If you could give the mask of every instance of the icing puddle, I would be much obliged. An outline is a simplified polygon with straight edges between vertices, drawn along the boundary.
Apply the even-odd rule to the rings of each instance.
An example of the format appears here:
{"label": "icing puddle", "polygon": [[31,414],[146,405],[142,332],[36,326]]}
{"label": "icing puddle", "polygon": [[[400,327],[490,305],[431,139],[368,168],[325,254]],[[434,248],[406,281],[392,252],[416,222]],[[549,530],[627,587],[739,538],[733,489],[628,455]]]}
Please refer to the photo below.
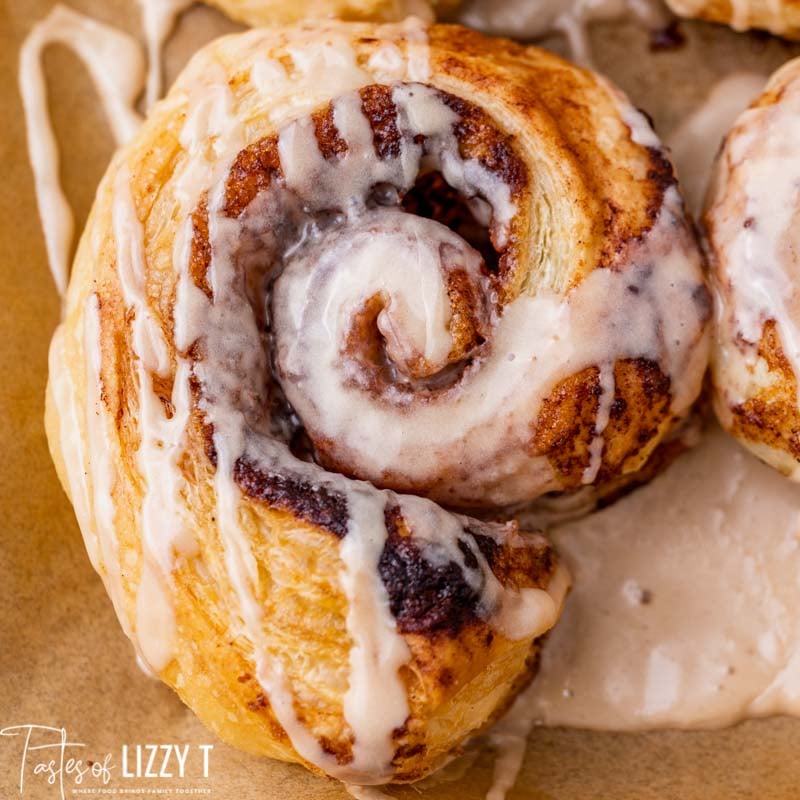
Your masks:
{"label": "icing puddle", "polygon": [[750,716],[800,712],[800,538],[800,488],[753,457],[715,426],[707,432],[699,446],[682,457],[656,480],[603,511],[552,530],[550,535],[572,571],[574,582],[564,615],[545,646],[541,671],[528,694],[531,715],[546,724],[622,730],[662,727],[709,727],[729,724]]}

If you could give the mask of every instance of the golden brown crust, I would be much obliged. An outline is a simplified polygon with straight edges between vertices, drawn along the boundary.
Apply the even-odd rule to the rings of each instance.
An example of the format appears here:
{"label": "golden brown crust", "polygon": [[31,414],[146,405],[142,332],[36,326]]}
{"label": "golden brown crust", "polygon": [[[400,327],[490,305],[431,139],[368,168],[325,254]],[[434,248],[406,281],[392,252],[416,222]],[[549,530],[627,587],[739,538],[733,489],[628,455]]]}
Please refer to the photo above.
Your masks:
{"label": "golden brown crust", "polygon": [[[562,291],[585,276],[592,267],[610,265],[629,242],[650,229],[658,213],[665,188],[675,183],[670,165],[658,150],[648,150],[644,164],[641,147],[631,139],[630,131],[620,117],[613,95],[601,90],[592,74],[553,57],[547,51],[526,47],[510,40],[490,39],[468,29],[455,26],[436,26],[430,35],[435,69],[447,76],[446,83],[471,85],[482,100],[492,95],[528,121],[531,130],[550,143],[553,158],[559,158],[557,166],[572,189],[581,227],[574,232],[585,254],[578,263],[558,269],[521,274],[509,285],[509,292],[518,292],[523,280]],[[494,69],[486,71],[481,61],[490,57]],[[526,80],[515,80],[523,64]],[[610,142],[608,147],[598,147],[598,138]]]}
{"label": "golden brown crust", "polygon": [[770,387],[761,389],[757,393],[731,408],[732,420],[729,431],[737,438],[759,444],[763,444],[772,449],[785,452],[793,459],[800,462],[800,410],[798,406],[798,392],[797,379],[790,364],[783,351],[773,320],[769,320],[765,323],[762,336],[758,346],[758,356],[764,360],[770,373],[779,377]]}
{"label": "golden brown crust", "polygon": [[[661,371],[658,365],[643,359],[617,361],[614,370],[615,390],[608,423],[605,429],[606,443],[599,477],[602,482],[611,482],[624,475],[632,475],[643,466],[672,422],[669,413],[670,397],[670,381]],[[590,447],[596,436],[595,423],[602,393],[599,369],[592,367],[567,379],[557,386],[545,401],[536,424],[532,446],[537,453],[546,455],[565,486],[578,487],[591,461]]]}

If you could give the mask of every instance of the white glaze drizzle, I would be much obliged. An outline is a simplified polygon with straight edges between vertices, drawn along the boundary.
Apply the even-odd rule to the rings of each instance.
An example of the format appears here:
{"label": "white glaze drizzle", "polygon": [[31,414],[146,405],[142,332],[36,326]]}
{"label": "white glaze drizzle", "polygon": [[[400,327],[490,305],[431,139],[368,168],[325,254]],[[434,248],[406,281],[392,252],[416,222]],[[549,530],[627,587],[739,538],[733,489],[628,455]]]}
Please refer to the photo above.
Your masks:
{"label": "white glaze drizzle", "polygon": [[145,106],[148,110],[161,95],[162,81],[162,54],[164,43],[173,29],[180,14],[195,2],[195,0],[137,0],[142,10],[142,22],[148,57],[148,63],[145,96]]}
{"label": "white glaze drizzle", "polygon": [[125,594],[121,572],[119,544],[115,528],[115,506],[112,493],[116,475],[116,468],[112,459],[116,452],[108,427],[108,421],[102,394],[101,366],[102,362],[100,315],[97,294],[91,294],[85,304],[83,341],[86,354],[86,386],[85,405],[89,471],[91,479],[93,526],[99,546],[100,570],[121,626],[128,637],[132,638],[132,630],[125,604]]}
{"label": "white glaze drizzle", "polygon": [[536,39],[555,33],[565,36],[573,61],[589,67],[593,61],[588,32],[588,26],[595,22],[631,17],[653,30],[664,27],[669,20],[669,15],[660,0],[565,0],[506,0],[502,3],[495,0],[468,0],[459,11],[459,20],[464,24],[493,35],[503,35],[525,40]]}
{"label": "white glaze drizzle", "polygon": [[599,375],[600,398],[594,425],[594,437],[589,447],[590,451],[590,462],[583,473],[583,484],[590,484],[594,482],[602,465],[602,458],[605,441],[604,433],[608,425],[614,400],[616,386],[613,363],[600,364]]}
{"label": "white glaze drizzle", "polygon": [[749,13],[751,0],[731,0],[731,18],[729,22],[730,26],[735,30],[740,32],[746,30],[749,26]]}
{"label": "white glaze drizzle", "polygon": [[120,166],[117,172],[113,189],[112,224],[116,245],[117,271],[126,305],[133,313],[131,344],[137,374],[139,406],[137,415],[140,437],[137,463],[145,484],[141,508],[141,521],[143,559],[141,580],[137,595],[136,635],[146,661],[156,673],[167,665],[174,655],[175,624],[171,596],[172,574],[177,554],[192,554],[194,544],[183,519],[183,477],[178,465],[183,449],[183,439],[190,409],[189,363],[178,356],[174,373],[170,416],[154,390],[153,375],[168,376],[171,370],[170,355],[160,323],[150,307],[146,291],[146,270],[143,229],[135,208],[130,186],[130,175],[126,167]]}
{"label": "white glaze drizzle", "polygon": [[33,171],[38,205],[51,273],[59,294],[63,295],[66,290],[74,225],[72,213],[59,181],[59,161],[58,150],[47,108],[46,90],[41,61],[42,52],[49,44],[58,43],[70,47],[85,64],[97,89],[117,143],[125,142],[137,129],[141,120],[132,106],[141,89],[144,67],[141,49],[137,41],[125,33],[57,4],[45,19],[35,25],[21,47],[19,63],[19,82],[25,113],[30,163]]}
{"label": "white glaze drizzle", "polygon": [[766,81],[766,76],[748,72],[735,72],[722,79],[713,86],[699,107],[686,117],[666,139],[687,206],[696,218],[701,212],[711,168],[724,137],[737,117],[762,90]]}
{"label": "white glaze drizzle", "polygon": [[495,752],[492,783],[486,795],[486,800],[505,800],[507,793],[514,787],[524,761],[527,741],[536,719],[536,708],[532,700],[536,690],[535,681],[516,698],[511,708],[506,714],[491,730],[488,735],[489,745]]}
{"label": "white glaze drizzle", "polygon": [[[218,531],[224,547],[224,562],[238,608],[239,630],[252,643],[256,678],[269,699],[270,707],[298,753],[311,763],[329,766],[329,758],[318,743],[296,717],[291,687],[287,685],[281,662],[268,648],[263,627],[263,611],[257,599],[258,573],[247,534],[242,527],[240,519],[241,493],[233,478],[234,465],[244,449],[244,421],[240,410],[231,403],[228,393],[235,389],[223,365],[229,358],[243,363],[248,374],[258,374],[264,367],[260,345],[238,351],[241,339],[227,340],[225,318],[229,318],[231,298],[238,298],[232,264],[221,249],[215,250],[209,275],[215,298],[213,306],[189,281],[178,295],[175,308],[176,338],[179,347],[188,348],[203,331],[208,331],[209,363],[195,365],[196,374],[207,385],[221,378],[212,391],[216,401],[205,403],[206,421],[214,426],[214,443],[217,461],[214,482]],[[176,176],[181,217],[185,219],[174,248],[176,262],[186,266],[190,257],[191,223],[189,216],[203,189],[209,185],[218,187],[209,208],[209,233],[211,241],[237,238],[238,224],[218,213],[224,198],[224,178],[236,153],[243,145],[239,123],[230,112],[231,99],[225,74],[220,70],[213,70],[198,77],[189,99],[189,111],[181,135],[181,142],[187,152],[182,173]],[[236,307],[245,331],[255,324],[251,308]],[[209,141],[216,142],[212,150],[207,147]]]}
{"label": "white glaze drizzle", "polygon": [[[102,577],[123,631],[134,645],[137,661],[148,674],[155,675],[146,662],[127,609],[122,573],[136,565],[137,559],[129,552],[122,563],[115,525],[116,507],[113,494],[120,459],[117,440],[111,430],[103,396],[100,313],[97,295],[93,293],[86,299],[83,309],[83,328],[80,341],[68,340],[70,330],[63,324],[58,327],[51,343],[49,380],[53,401],[59,408],[59,437],[69,490],[82,535],[93,567]],[[72,373],[64,368],[76,350],[83,353],[83,384],[80,388],[73,380]],[[97,259],[97,242],[91,239],[90,244]]]}
{"label": "white glaze drizzle", "polygon": [[390,609],[388,596],[379,575],[378,564],[385,545],[385,525],[383,507],[375,502],[373,493],[363,493],[356,489],[347,495],[349,517],[348,530],[340,549],[343,566],[341,578],[342,588],[348,600],[347,629],[351,637],[349,686],[343,702],[344,716],[354,733],[353,768],[367,771],[370,765],[389,765],[396,750],[390,733],[401,727],[408,717],[409,709],[405,685],[399,677],[400,668],[409,661],[410,653],[405,641],[398,633]]}

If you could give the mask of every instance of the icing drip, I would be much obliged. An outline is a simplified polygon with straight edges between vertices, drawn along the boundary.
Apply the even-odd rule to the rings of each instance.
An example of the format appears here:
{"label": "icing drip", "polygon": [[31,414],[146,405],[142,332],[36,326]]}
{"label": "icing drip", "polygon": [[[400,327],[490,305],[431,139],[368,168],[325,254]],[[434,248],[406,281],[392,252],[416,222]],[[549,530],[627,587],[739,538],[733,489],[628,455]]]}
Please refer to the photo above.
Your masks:
{"label": "icing drip", "polygon": [[394,800],[391,796],[372,786],[362,786],[351,784],[345,784],[345,789],[350,795],[358,800]]}
{"label": "icing drip", "polygon": [[[399,678],[400,669],[411,657],[404,639],[397,634],[395,621],[390,611],[389,600],[378,570],[378,564],[385,545],[385,526],[383,509],[370,493],[355,489],[347,495],[350,518],[347,534],[339,550],[343,565],[341,580],[343,589],[348,599],[347,629],[351,636],[349,687],[344,699],[343,709],[345,718],[355,734],[352,770],[368,770],[371,764],[389,765],[396,750],[390,734],[405,724],[409,711],[405,685]],[[380,697],[380,713],[376,710],[375,702]]]}
{"label": "icing drip", "polygon": [[595,22],[631,17],[652,30],[665,27],[669,20],[669,14],[659,0],[566,0],[508,0],[501,2],[494,0],[468,0],[459,13],[459,20],[464,24],[493,35],[503,35],[525,40],[536,39],[552,34],[559,34],[565,37],[573,60],[582,65],[590,66],[592,62],[591,46],[588,35],[588,26]]}
{"label": "icing drip", "polygon": [[57,145],[47,109],[46,90],[41,61],[42,51],[50,44],[58,43],[70,47],[85,64],[98,92],[115,138],[119,144],[130,138],[142,121],[132,106],[141,89],[144,67],[141,50],[136,40],[124,33],[57,4],[45,19],[35,25],[20,49],[19,82],[25,113],[29,155],[50,268],[58,293],[63,295],[66,289],[74,224],[71,210],[59,182],[59,159]]}
{"label": "icing drip", "polygon": [[743,72],[736,72],[719,81],[711,90],[699,108],[691,114],[668,136],[667,141],[687,205],[696,218],[700,214],[712,165],[724,137],[733,124],[736,118],[762,90],[766,81],[765,76]]}
{"label": "icing drip", "polygon": [[600,401],[594,426],[594,437],[590,445],[590,463],[584,472],[583,479],[583,484],[591,484],[596,478],[602,463],[602,456],[605,443],[604,432],[610,420],[610,416],[614,398],[616,381],[614,377],[613,364],[603,364],[600,369]]}
{"label": "icing drip", "polygon": [[149,109],[161,95],[162,81],[162,54],[164,43],[171,32],[180,14],[193,4],[194,0],[138,0],[142,10],[142,20],[148,57],[148,62],[145,97],[145,107]]}
{"label": "icing drip", "polygon": [[731,8],[732,14],[729,25],[736,31],[745,31],[749,26],[749,9],[751,0],[731,0]]}
{"label": "icing drip", "polygon": [[99,547],[99,571],[103,578],[118,618],[126,635],[131,638],[131,627],[125,605],[125,596],[120,567],[119,545],[114,525],[115,509],[112,492],[116,469],[111,456],[116,453],[107,427],[108,422],[102,398],[100,316],[97,296],[92,294],[87,301],[85,310],[83,339],[86,349],[86,425],[89,456],[87,460],[91,477],[91,486],[93,525]]}
{"label": "icing drip", "polygon": [[492,729],[489,734],[489,744],[496,752],[492,783],[486,795],[486,800],[505,800],[507,793],[514,787],[523,764],[528,737],[533,727],[536,717],[536,709],[532,701],[535,681],[517,697],[509,711]]}
{"label": "icing drip", "polygon": [[176,553],[189,554],[193,549],[193,542],[182,519],[183,481],[178,462],[183,449],[182,442],[190,408],[189,363],[179,357],[173,383],[170,417],[154,389],[152,374],[167,377],[171,368],[169,350],[159,323],[149,307],[145,287],[146,269],[142,226],[137,216],[130,189],[130,175],[125,167],[118,169],[114,187],[112,223],[117,249],[117,269],[125,303],[133,313],[131,344],[136,363],[139,392],[138,423],[141,437],[136,461],[145,483],[141,514],[143,557],[141,582],[137,594],[136,634],[145,660],[154,671],[161,671],[172,658],[175,632],[171,603],[171,578]]}

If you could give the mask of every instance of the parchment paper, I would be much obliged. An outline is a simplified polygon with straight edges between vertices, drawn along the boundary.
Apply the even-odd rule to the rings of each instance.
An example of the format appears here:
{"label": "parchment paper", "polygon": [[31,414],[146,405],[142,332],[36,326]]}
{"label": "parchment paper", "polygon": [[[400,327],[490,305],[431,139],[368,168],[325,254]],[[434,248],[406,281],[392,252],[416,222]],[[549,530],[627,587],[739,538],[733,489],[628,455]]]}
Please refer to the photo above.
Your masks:
{"label": "parchment paper", "polygon": [[[2,132],[0,136],[0,254],[0,531],[0,729],[27,724],[65,728],[70,742],[85,743],[84,748],[69,748],[67,755],[101,763],[109,758],[111,782],[87,776],[77,785],[73,775],[64,776],[64,796],[111,791],[128,796],[177,796],[192,790],[231,800],[346,797],[338,783],[310,776],[301,768],[246,756],[214,739],[168,688],[144,676],[135,663],[131,646],[121,632],[98,576],[91,569],[71,508],[58,483],[48,455],[42,421],[48,344],[59,315],[59,303],[48,273],[27,160],[23,116],[16,85],[18,48],[30,25],[49,10],[49,0],[0,0],[0,41]],[[531,735],[524,770],[509,800],[604,798],[795,798],[800,784],[800,720],[775,719],[750,722],[724,731],[627,735],[538,728]],[[714,81],[732,69],[769,71],[798,51],[785,44],[701,24],[682,23],[687,45],[673,52],[649,53],[646,33],[632,25],[605,25],[595,29],[596,62],[652,115],[662,136],[701,100]],[[62,176],[81,228],[113,144],[81,62],[61,48],[52,48],[45,58],[55,124],[62,146]],[[388,793],[397,798],[483,798],[491,780],[493,755],[486,750],[469,754],[440,777],[415,787],[391,788]],[[148,744],[190,745],[185,778],[122,778],[122,748]],[[171,78],[198,44],[235,27],[214,11],[198,6],[184,16],[168,48],[166,62]],[[74,7],[137,34],[140,29],[135,0],[67,0]],[[23,736],[0,736],[0,799],[18,798]],[[61,786],[32,773],[34,763],[59,757],[58,749],[28,753],[22,797],[59,798]],[[200,744],[211,744],[208,778],[201,775]],[[30,744],[52,742],[54,733],[36,733]]]}

